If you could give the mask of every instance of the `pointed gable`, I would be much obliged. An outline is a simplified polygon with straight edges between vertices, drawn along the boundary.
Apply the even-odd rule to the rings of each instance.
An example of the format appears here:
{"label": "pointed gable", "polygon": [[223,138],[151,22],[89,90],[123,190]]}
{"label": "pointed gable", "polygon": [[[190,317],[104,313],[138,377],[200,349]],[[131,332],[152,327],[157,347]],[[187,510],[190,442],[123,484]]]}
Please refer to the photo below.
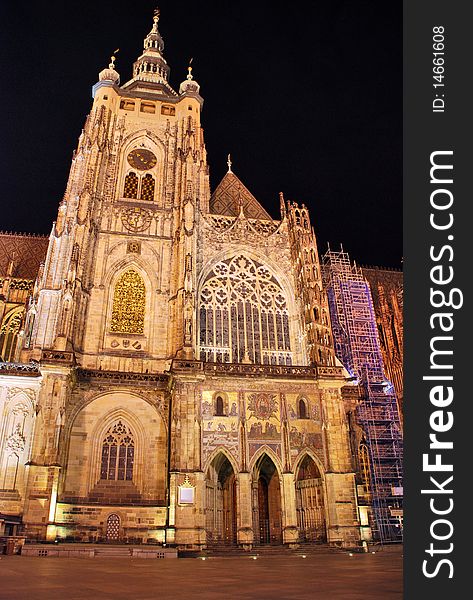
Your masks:
{"label": "pointed gable", "polygon": [[233,172],[229,171],[225,175],[213,193],[210,200],[210,213],[237,217],[240,211],[240,201],[242,202],[244,213],[247,218],[253,219],[272,220],[270,216],[257,200],[240,180]]}

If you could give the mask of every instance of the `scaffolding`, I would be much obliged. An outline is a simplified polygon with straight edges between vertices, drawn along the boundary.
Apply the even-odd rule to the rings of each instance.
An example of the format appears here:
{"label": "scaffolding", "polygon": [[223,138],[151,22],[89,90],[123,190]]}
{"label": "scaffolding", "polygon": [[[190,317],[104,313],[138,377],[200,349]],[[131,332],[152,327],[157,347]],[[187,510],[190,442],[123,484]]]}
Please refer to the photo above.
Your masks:
{"label": "scaffolding", "polygon": [[356,409],[356,419],[365,434],[370,460],[370,476],[373,518],[372,528],[373,538],[382,542],[402,540],[403,444],[398,407],[393,385],[385,377],[375,315],[369,286],[356,264],[352,265],[348,254],[342,250],[338,252],[329,249],[323,257],[323,278],[328,297],[336,355],[342,362],[352,377],[357,379],[362,391],[362,398]]}

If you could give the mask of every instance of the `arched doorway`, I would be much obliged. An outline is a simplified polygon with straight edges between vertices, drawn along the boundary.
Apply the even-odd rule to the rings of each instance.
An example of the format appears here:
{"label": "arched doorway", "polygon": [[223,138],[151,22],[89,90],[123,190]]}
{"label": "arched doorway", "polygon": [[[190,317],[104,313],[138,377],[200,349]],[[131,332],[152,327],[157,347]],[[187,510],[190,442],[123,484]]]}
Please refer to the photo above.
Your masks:
{"label": "arched doorway", "polygon": [[310,456],[306,455],[300,464],[297,473],[295,486],[296,488],[296,502],[297,518],[300,540],[310,542],[327,542],[324,499],[322,479],[318,468],[314,461]]}
{"label": "arched doorway", "polygon": [[120,517],[115,513],[113,513],[108,516],[107,520],[106,529],[106,538],[107,542],[116,542],[119,540],[120,526]]}
{"label": "arched doorway", "polygon": [[235,474],[232,465],[228,459],[223,453],[219,453],[214,459],[209,467],[206,478],[206,520],[207,542],[210,544],[222,543],[227,544],[234,544],[237,540],[237,503],[236,480]]}
{"label": "arched doorway", "polygon": [[281,494],[279,477],[275,464],[267,454],[263,454],[258,460],[254,467],[253,478],[253,509],[254,539],[256,543],[265,544],[278,544],[282,543],[281,500]]}

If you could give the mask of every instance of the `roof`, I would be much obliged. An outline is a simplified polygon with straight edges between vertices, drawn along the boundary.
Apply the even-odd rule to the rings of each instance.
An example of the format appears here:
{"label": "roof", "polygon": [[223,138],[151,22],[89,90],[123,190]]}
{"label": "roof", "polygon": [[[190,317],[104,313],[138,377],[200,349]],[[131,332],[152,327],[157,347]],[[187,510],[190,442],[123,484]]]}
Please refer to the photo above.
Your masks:
{"label": "roof", "polygon": [[229,216],[238,216],[240,211],[240,202],[242,203],[245,216],[252,219],[272,220],[272,218],[235,174],[229,170],[225,175],[213,193],[210,200],[210,213]]}
{"label": "roof", "polygon": [[40,265],[45,259],[49,241],[49,236],[20,233],[4,232],[0,232],[0,276],[7,276],[9,264],[13,259],[13,268],[12,277],[32,280],[36,278]]}

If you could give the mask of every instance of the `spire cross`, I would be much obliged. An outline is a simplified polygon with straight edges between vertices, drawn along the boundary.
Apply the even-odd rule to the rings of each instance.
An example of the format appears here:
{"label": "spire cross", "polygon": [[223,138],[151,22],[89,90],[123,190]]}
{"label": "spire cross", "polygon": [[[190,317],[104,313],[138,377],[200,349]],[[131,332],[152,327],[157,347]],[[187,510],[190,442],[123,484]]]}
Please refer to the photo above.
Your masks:
{"label": "spire cross", "polygon": [[231,156],[232,155],[228,154],[227,162],[228,168],[228,173],[232,173],[231,165],[232,166]]}

